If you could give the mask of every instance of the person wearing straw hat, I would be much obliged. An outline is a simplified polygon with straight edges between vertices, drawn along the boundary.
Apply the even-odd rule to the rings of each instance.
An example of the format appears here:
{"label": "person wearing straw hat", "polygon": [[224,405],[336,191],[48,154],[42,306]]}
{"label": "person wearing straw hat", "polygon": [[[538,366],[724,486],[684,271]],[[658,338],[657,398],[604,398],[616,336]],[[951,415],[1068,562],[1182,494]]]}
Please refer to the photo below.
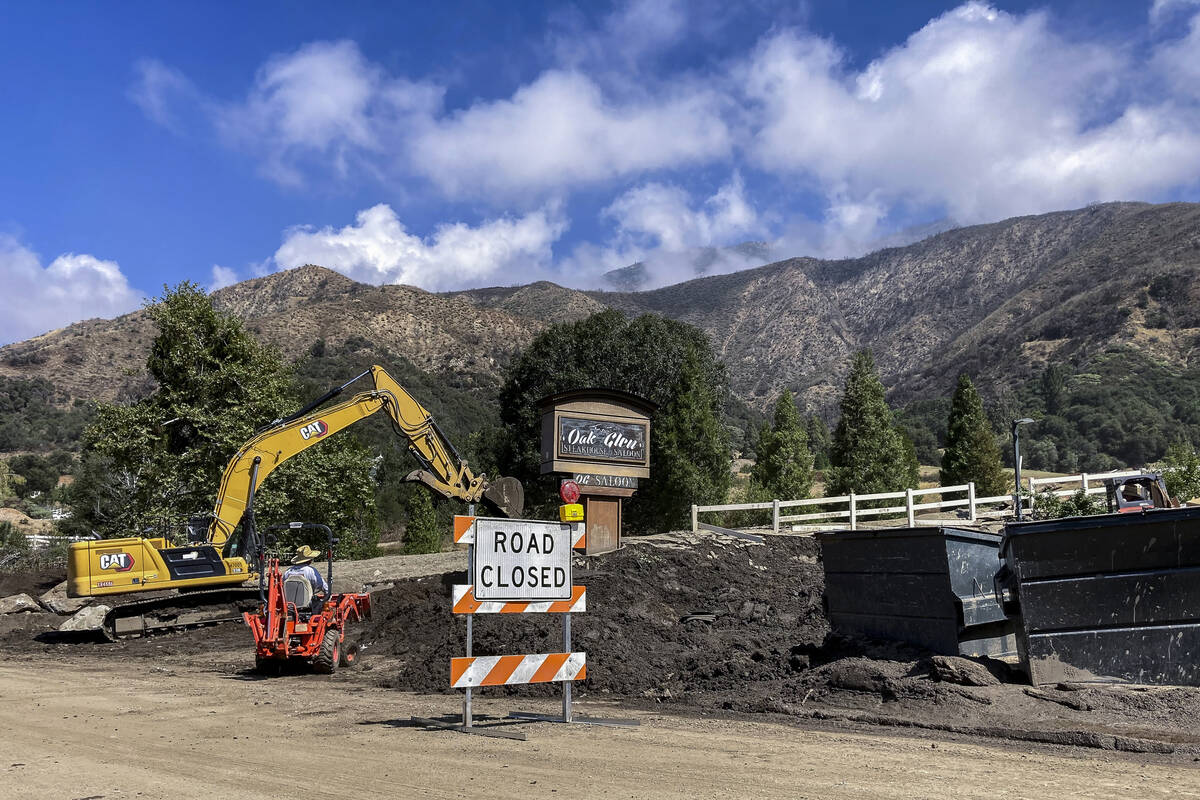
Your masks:
{"label": "person wearing straw hat", "polygon": [[319,607],[328,591],[326,582],[320,571],[311,564],[322,553],[306,545],[302,545],[291,559],[291,565],[283,572],[283,581],[286,582],[289,577],[294,576],[303,577],[312,587],[313,600],[312,604],[315,611]]}

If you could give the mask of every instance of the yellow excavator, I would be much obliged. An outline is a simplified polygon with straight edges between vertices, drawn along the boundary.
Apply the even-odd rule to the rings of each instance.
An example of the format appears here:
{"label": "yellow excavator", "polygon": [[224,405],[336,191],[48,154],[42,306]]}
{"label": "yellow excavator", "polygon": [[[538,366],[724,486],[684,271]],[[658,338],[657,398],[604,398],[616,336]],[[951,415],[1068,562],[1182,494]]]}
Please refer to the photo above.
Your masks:
{"label": "yellow excavator", "polygon": [[[489,480],[485,474],[474,474],[426,409],[377,364],[288,417],[274,421],[245,443],[227,464],[220,483],[211,520],[207,528],[189,529],[187,545],[173,545],[164,537],[136,537],[78,542],[69,546],[67,594],[72,597],[125,595],[177,589],[186,595],[158,596],[112,607],[104,621],[104,630],[113,638],[240,618],[240,605],[255,600],[255,589],[241,588],[257,578],[257,565],[247,558],[258,552],[253,509],[254,493],[271,472],[283,462],[382,409],[421,467],[405,479],[420,482],[441,495],[470,503],[485,502],[507,517],[519,517],[523,508],[523,487],[514,477]],[[373,387],[345,401],[319,410],[350,386],[369,375]]]}

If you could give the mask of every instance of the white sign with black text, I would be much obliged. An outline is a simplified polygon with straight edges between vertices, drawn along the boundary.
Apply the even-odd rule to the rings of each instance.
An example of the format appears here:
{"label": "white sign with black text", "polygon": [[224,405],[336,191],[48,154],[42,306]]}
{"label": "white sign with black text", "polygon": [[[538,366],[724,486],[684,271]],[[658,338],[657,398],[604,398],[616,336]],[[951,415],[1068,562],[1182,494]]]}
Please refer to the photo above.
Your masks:
{"label": "white sign with black text", "polygon": [[521,520],[480,519],[476,520],[473,575],[474,595],[478,601],[544,601],[567,600],[572,596],[571,562],[574,527],[562,523]]}

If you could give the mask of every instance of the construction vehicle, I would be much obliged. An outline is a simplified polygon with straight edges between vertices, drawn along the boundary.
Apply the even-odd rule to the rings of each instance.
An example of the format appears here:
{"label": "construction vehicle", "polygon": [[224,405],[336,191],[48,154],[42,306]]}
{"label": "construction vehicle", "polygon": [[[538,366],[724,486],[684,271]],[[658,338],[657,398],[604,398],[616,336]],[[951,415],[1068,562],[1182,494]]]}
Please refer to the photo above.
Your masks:
{"label": "construction vehicle", "polygon": [[[186,544],[175,545],[162,536],[83,541],[69,546],[67,595],[106,597],[175,590],[188,595],[159,596],[121,604],[107,613],[103,629],[112,638],[239,618],[256,594],[244,585],[256,578],[260,570],[252,555],[258,550],[253,507],[254,493],[270,473],[287,460],[376,412],[384,411],[420,466],[405,479],[420,482],[439,494],[472,503],[485,501],[506,517],[519,517],[523,508],[523,487],[514,477],[489,480],[485,474],[474,474],[426,409],[377,364],[289,416],[272,422],[247,441],[225,466],[209,524],[189,526]],[[320,409],[354,383],[369,376],[372,386],[351,399]]]}
{"label": "construction vehicle", "polygon": [[256,669],[261,673],[273,672],[278,674],[289,664],[304,663],[317,673],[332,674],[339,666],[350,667],[358,662],[358,644],[346,641],[346,629],[351,623],[371,618],[371,596],[367,592],[334,594],[333,589],[333,551],[337,541],[328,525],[294,522],[270,527],[267,531],[289,529],[318,529],[325,532],[327,539],[327,589],[324,599],[313,597],[313,585],[304,577],[296,574],[285,576],[278,557],[266,558],[267,541],[260,549],[258,559],[266,564],[259,574],[259,608],[254,612],[245,612],[242,617],[254,636]]}
{"label": "construction vehicle", "polygon": [[1150,472],[1131,476],[1105,479],[1105,483],[1108,513],[1135,513],[1152,509],[1173,508],[1179,507],[1179,503],[1170,496],[1161,474]]}

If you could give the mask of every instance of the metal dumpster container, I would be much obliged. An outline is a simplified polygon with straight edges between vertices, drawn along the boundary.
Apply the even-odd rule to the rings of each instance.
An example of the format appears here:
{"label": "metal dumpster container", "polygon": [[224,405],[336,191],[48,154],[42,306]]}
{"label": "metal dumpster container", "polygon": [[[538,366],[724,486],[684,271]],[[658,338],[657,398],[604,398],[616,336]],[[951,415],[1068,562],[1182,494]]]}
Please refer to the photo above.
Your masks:
{"label": "metal dumpster container", "polygon": [[831,626],[839,632],[907,642],[945,655],[1015,655],[1014,629],[994,595],[994,577],[1000,566],[999,556],[1000,534],[949,527],[930,528],[898,528],[818,533],[825,576],[825,608]]}
{"label": "metal dumpster container", "polygon": [[1200,507],[1008,524],[1002,546],[1005,591],[1019,610],[1018,647],[1021,661],[1034,685],[1067,681],[1114,681],[1153,684],[1200,685]]}

